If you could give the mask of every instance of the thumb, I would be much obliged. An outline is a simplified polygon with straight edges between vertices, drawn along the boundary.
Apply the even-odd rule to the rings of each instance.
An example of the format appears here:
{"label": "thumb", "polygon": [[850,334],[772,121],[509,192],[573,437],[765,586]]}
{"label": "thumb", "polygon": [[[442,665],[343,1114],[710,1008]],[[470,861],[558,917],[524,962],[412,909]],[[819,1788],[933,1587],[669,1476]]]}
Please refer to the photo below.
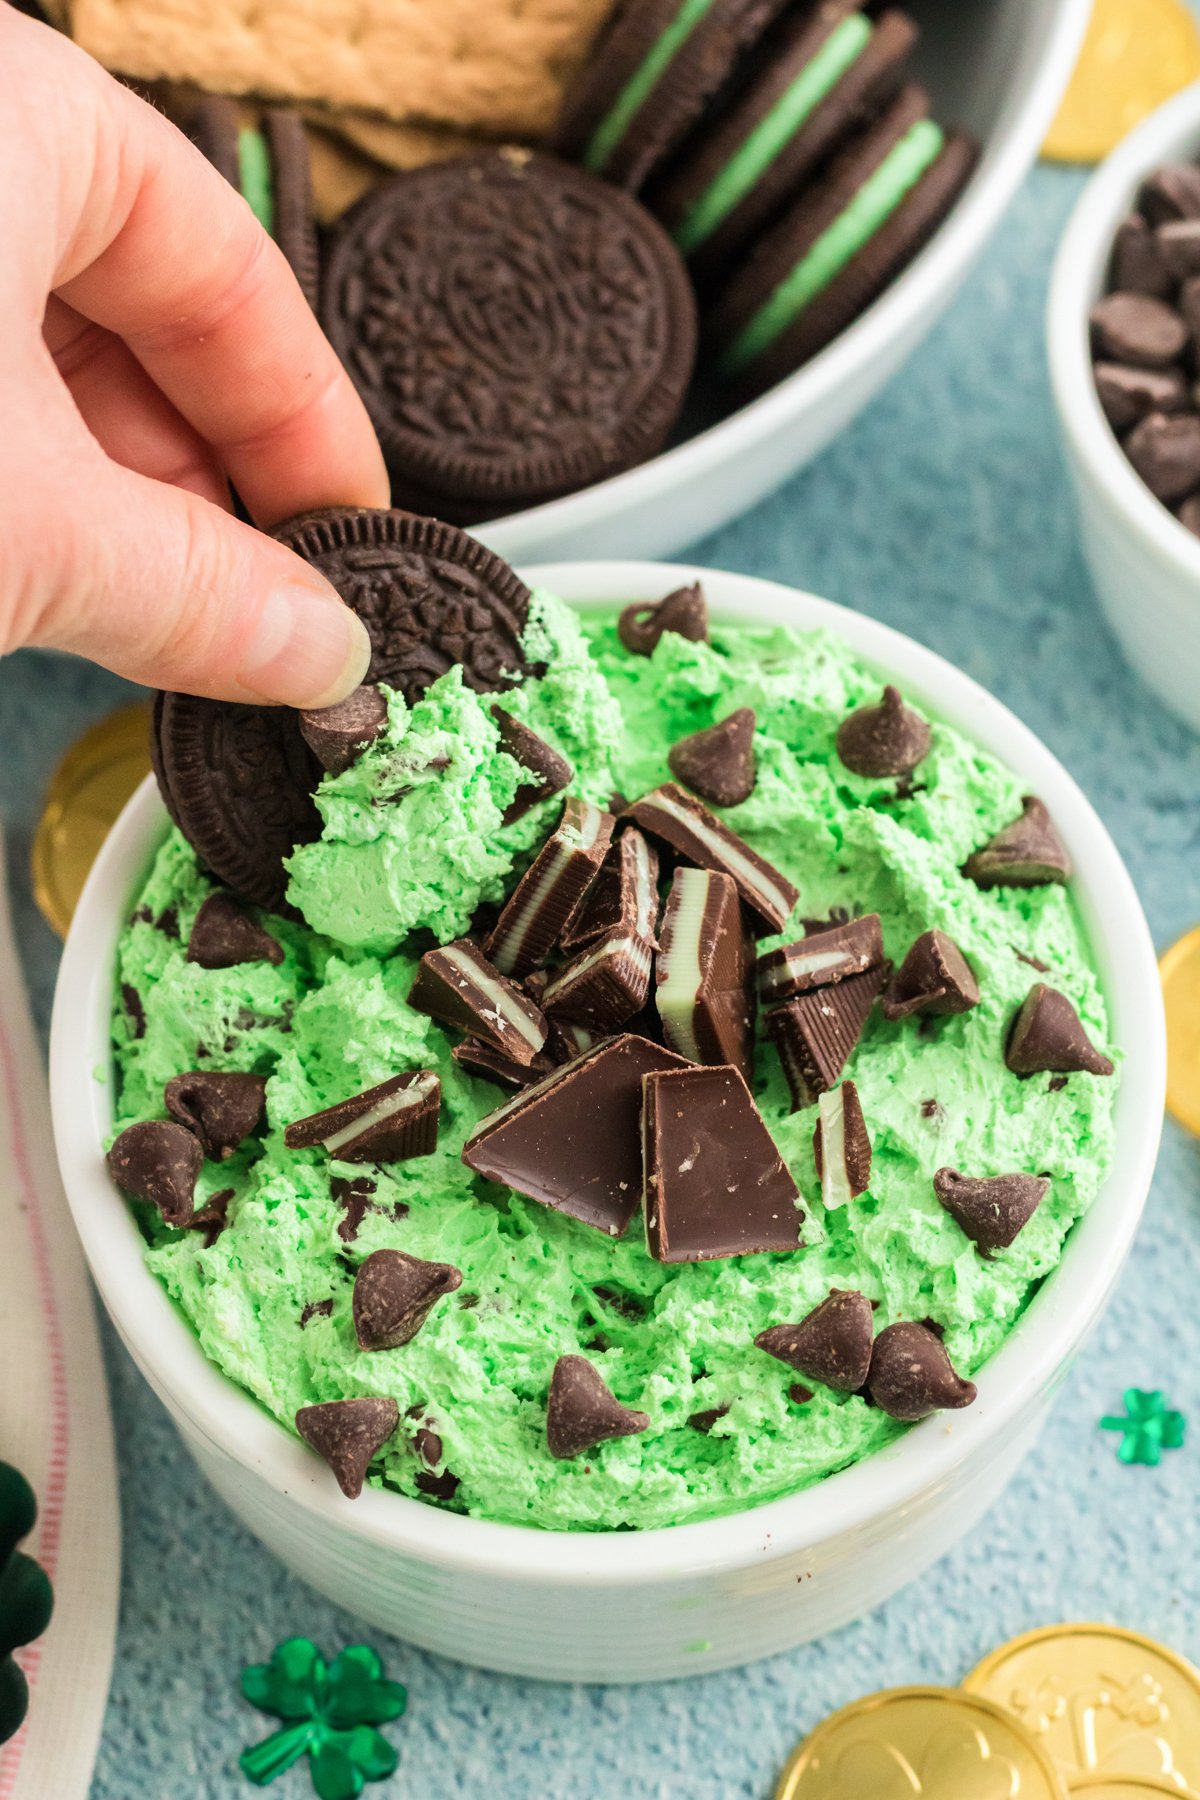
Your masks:
{"label": "thumb", "polygon": [[319,573],[293,552],[194,493],[144,477],[98,457],[76,484],[70,508],[59,508],[53,536],[37,543],[39,566],[31,578],[41,590],[31,611],[35,622],[23,641],[72,651],[145,685],[249,703],[280,703],[303,709],[327,706],[344,697],[364,679],[372,651],[366,628]]}

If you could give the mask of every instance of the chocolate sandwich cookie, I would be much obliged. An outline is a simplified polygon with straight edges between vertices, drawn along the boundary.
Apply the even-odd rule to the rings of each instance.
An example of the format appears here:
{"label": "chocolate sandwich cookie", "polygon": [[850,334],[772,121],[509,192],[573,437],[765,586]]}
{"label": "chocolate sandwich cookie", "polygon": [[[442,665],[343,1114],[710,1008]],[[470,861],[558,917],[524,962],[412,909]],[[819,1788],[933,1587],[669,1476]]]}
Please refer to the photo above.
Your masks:
{"label": "chocolate sandwich cookie", "polygon": [[314,214],[309,146],[300,115],[285,108],[263,108],[259,129],[243,126],[236,103],[223,96],[210,96],[202,102],[191,122],[192,139],[227,181],[241,192],[265,230],[277,241],[311,306],[316,310],[320,276],[318,241]]}
{"label": "chocolate sandwich cookie", "polygon": [[662,227],[634,200],[576,167],[525,151],[501,150],[409,171],[377,187],[344,216],[328,254],[321,321],[361,394],[381,439],[399,501],[465,523],[545,501],[632,467],[660,450],[680,410],[696,353],[695,302],[684,265]]}
{"label": "chocolate sandwich cookie", "polygon": [[787,377],[855,320],[919,251],[955,201],[973,167],[977,148],[964,134],[947,134],[928,117],[928,97],[920,86],[910,82],[900,92],[881,116],[857,135],[758,242],[721,297],[711,326],[720,372],[749,398]]}
{"label": "chocolate sandwich cookie", "polygon": [[635,192],[674,150],[711,101],[730,80],[743,53],[751,47],[784,8],[787,0],[625,0],[566,100],[556,131],[555,148],[615,184]]}
{"label": "chocolate sandwich cookie", "polygon": [[836,147],[886,101],[899,86],[918,31],[905,14],[891,9],[874,21],[851,0],[820,0],[796,16],[788,16],[763,40],[754,71],[719,118],[705,118],[646,198],[653,211],[661,218],[701,282],[721,274],[745,246],[816,172]]}

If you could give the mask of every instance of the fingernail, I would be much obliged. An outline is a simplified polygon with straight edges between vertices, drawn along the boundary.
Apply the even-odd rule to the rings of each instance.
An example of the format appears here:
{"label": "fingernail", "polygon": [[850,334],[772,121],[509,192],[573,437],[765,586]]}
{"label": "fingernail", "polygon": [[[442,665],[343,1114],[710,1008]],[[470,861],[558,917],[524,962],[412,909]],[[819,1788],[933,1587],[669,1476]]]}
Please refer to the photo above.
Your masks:
{"label": "fingernail", "polygon": [[337,598],[303,582],[283,582],[270,591],[260,613],[255,634],[247,646],[237,676],[242,685],[265,700],[300,708],[321,708],[342,699],[364,680],[371,655],[370,638],[358,616]]}

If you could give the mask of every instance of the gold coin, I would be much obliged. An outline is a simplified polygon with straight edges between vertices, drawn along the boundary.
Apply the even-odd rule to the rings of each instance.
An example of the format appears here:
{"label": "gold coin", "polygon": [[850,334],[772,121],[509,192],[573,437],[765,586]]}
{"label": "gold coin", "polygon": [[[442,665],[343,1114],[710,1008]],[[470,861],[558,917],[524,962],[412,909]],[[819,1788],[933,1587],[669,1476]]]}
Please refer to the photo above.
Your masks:
{"label": "gold coin", "polygon": [[1200,77],[1200,32],[1185,0],[1095,0],[1080,58],[1041,153],[1049,159],[1085,163],[1098,162],[1145,117],[1176,92]]}
{"label": "gold coin", "polygon": [[1150,1778],[1163,1782],[1179,1796],[1200,1794],[1200,1674],[1184,1659],[1147,1638],[1104,1623],[1054,1626],[1027,1634],[993,1652],[965,1679],[964,1688],[1006,1706],[1056,1761],[1070,1783],[1089,1775]]}
{"label": "gold coin", "polygon": [[149,706],[143,703],[123,708],[98,722],[70,747],[55,770],[32,846],[31,871],[34,896],[43,915],[58,935],[65,936],[88,873],[113,823],[150,768],[149,745]]}
{"label": "gold coin", "polygon": [[1166,1015],[1168,1047],[1167,1108],[1177,1120],[1193,1133],[1200,1135],[1200,927],[1196,927],[1165,952],[1159,964]]}
{"label": "gold coin", "polygon": [[983,1697],[935,1687],[914,1687],[881,1692],[857,1702],[828,1718],[796,1749],[781,1778],[775,1800],[967,1800],[1066,1800],[1066,1790],[1050,1756],[1011,1714]]}
{"label": "gold coin", "polygon": [[1153,1800],[1153,1796],[1175,1796],[1175,1800],[1179,1800],[1180,1788],[1163,1780],[1139,1777],[1109,1777],[1101,1775],[1084,1777],[1070,1784],[1070,1796],[1085,1795],[1090,1800]]}

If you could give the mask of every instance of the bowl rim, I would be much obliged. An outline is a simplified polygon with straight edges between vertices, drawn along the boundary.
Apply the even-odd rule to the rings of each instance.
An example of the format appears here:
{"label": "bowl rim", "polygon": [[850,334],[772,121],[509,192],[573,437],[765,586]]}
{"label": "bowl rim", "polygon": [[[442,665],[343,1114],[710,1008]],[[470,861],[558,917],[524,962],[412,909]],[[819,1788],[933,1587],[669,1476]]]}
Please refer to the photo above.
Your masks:
{"label": "bowl rim", "polygon": [[96,1148],[111,1118],[108,1039],[117,934],[167,820],[150,776],[124,810],[88,878],[65,947],[54,999],[50,1054],[51,1109],[63,1183],[93,1277],[126,1345],[168,1408],[217,1452],[333,1530],[442,1567],[546,1585],[620,1586],[734,1572],[778,1557],[806,1557],[823,1543],[912,1509],[1033,1405],[1063,1370],[1102,1310],[1125,1258],[1150,1186],[1161,1128],[1166,1078],[1165,1028],[1152,939],[1132,883],[1110,836],[1077,784],[1034,733],[977,683],[923,645],[867,616],[772,581],[684,564],[610,562],[542,565],[521,572],[585,608],[642,598],[697,579],[704,581],[715,617],[834,630],[865,661],[1016,770],[1048,803],[1079,872],[1074,890],[1126,1061],[1118,1094],[1115,1165],[1088,1213],[1073,1229],[1069,1251],[976,1379],[980,1397],[968,1411],[927,1419],[891,1445],[807,1490],[714,1519],[638,1531],[562,1532],[464,1517],[370,1486],[352,1503],[341,1495],[316,1456],[204,1356],[198,1338],[144,1263],[142,1239]]}
{"label": "bowl rim", "polygon": [[1194,587],[1200,585],[1200,541],[1151,492],[1125,456],[1101,406],[1093,378],[1087,314],[1101,292],[1117,226],[1131,209],[1142,180],[1154,167],[1185,152],[1194,157],[1200,150],[1200,84],[1198,80],[1164,103],[1123,140],[1089,179],[1071,214],[1054,259],[1046,305],[1045,330],[1052,391],[1069,450],[1123,526]]}

